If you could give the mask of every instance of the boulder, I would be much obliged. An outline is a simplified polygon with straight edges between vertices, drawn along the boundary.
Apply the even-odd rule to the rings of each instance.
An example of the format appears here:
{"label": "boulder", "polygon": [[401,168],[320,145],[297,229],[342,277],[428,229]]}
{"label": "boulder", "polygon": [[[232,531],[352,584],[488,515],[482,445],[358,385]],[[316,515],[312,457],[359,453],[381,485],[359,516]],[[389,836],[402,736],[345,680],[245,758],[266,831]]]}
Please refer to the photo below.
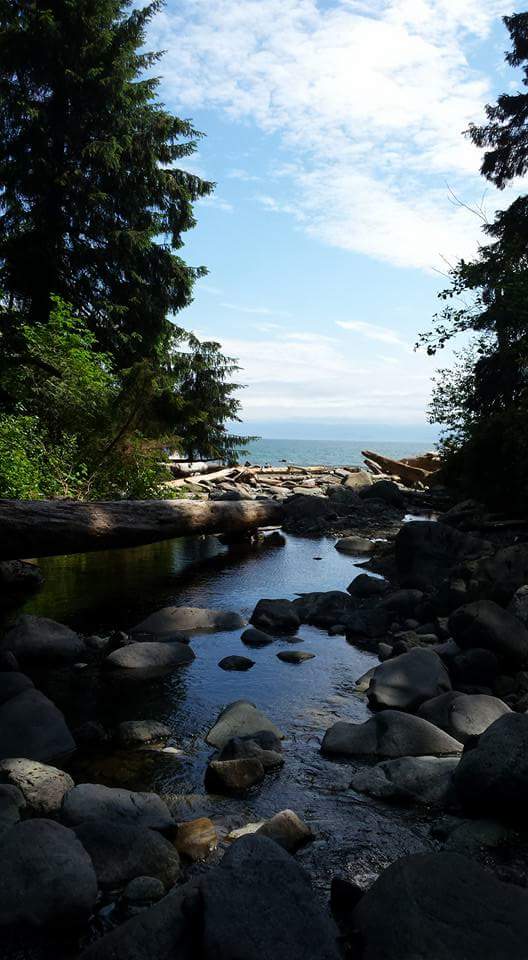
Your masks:
{"label": "boulder", "polygon": [[374,757],[443,756],[456,755],[462,752],[462,744],[424,719],[398,711],[387,710],[378,714],[361,724],[339,721],[327,730],[322,743],[321,752],[328,756]]}
{"label": "boulder", "polygon": [[0,836],[20,821],[22,813],[26,808],[25,800],[21,792],[17,787],[7,784],[0,784]]}
{"label": "boulder", "polygon": [[349,613],[355,609],[357,603],[348,593],[339,591],[329,591],[304,594],[293,602],[293,606],[302,623],[307,623],[318,627],[325,628],[344,621]]}
{"label": "boulder", "polygon": [[2,671],[0,674],[0,706],[23,691],[33,688],[33,684],[29,677],[17,671]]}
{"label": "boulder", "polygon": [[360,938],[362,960],[421,960],[427,958],[438,960],[467,960],[472,957],[481,960],[511,960],[525,956],[528,933],[528,892],[518,886],[501,882],[480,865],[455,853],[442,852],[405,857],[392,864],[366,893],[354,910],[352,920]]}
{"label": "boulder", "polygon": [[355,556],[367,555],[373,552],[376,546],[375,542],[358,536],[347,536],[337,541],[335,545],[335,549],[342,553]]}
{"label": "boulder", "polygon": [[487,649],[475,648],[463,651],[456,644],[456,653],[450,658],[449,669],[454,683],[468,685],[473,684],[493,687],[499,674],[499,660],[496,654]]}
{"label": "boulder", "polygon": [[477,694],[464,694],[457,691],[451,691],[424,702],[419,708],[418,715],[442,729],[463,744],[471,737],[480,735],[499,717],[506,713],[511,713],[510,708],[501,700],[492,696]]}
{"label": "boulder", "polygon": [[528,627],[528,585],[523,585],[517,589],[508,606],[508,611],[520,621],[526,627]]}
{"label": "boulder", "polygon": [[132,915],[148,907],[157,902],[165,896],[165,888],[163,883],[158,878],[147,876],[141,876],[132,880],[127,884],[123,893],[123,902],[126,912]]}
{"label": "boulder", "polygon": [[2,648],[12,651],[19,662],[48,665],[79,661],[85,658],[87,651],[86,645],[79,635],[66,626],[47,618],[29,615],[21,615],[2,640]]}
{"label": "boulder", "polygon": [[190,633],[229,631],[239,629],[245,625],[245,621],[238,613],[227,611],[186,606],[168,606],[154,613],[131,629],[130,633],[136,640],[147,641],[151,639],[155,641],[182,641],[182,635]]}
{"label": "boulder", "polygon": [[412,711],[417,709],[423,702],[451,690],[451,685],[447,671],[441,659],[432,650],[417,647],[380,665],[374,671],[367,693],[369,704],[376,709],[396,709]]}
{"label": "boulder", "polygon": [[99,885],[104,888],[113,888],[123,886],[136,877],[148,875],[157,878],[167,887],[171,887],[180,876],[180,862],[178,853],[173,844],[155,830],[110,818],[100,817],[87,820],[75,827],[75,833],[92,860]]}
{"label": "boulder", "polygon": [[73,826],[92,820],[105,820],[161,830],[165,830],[174,826],[174,820],[164,801],[156,793],[135,792],[120,788],[112,788],[99,784],[83,783],[74,787],[65,795],[62,810],[63,823]]}
{"label": "boulder", "polygon": [[120,743],[125,746],[133,746],[153,742],[166,740],[170,737],[172,732],[170,728],[164,724],[155,721],[141,720],[135,721],[124,721],[119,724],[117,730],[117,738]]}
{"label": "boulder", "polygon": [[383,636],[387,633],[393,619],[392,614],[385,609],[379,607],[371,609],[361,609],[349,614],[344,622],[346,636],[353,639],[358,636],[362,636],[372,639]]}
{"label": "boulder", "polygon": [[316,654],[306,651],[292,650],[290,651],[281,651],[276,655],[281,661],[292,664],[296,664],[315,658]]}
{"label": "boulder", "polygon": [[225,671],[248,671],[256,662],[243,656],[231,655],[225,657],[219,662],[218,666]]}
{"label": "boulder", "polygon": [[214,823],[208,818],[203,817],[178,824],[175,846],[179,854],[194,862],[204,860],[218,847],[218,836]]}
{"label": "boulder", "polygon": [[212,760],[208,765],[205,777],[205,786],[208,792],[224,794],[242,794],[262,782],[265,776],[265,770],[261,760],[253,756],[239,759],[221,760]]}
{"label": "boulder", "polygon": [[501,659],[514,666],[522,666],[528,659],[528,630],[516,617],[490,600],[480,600],[461,607],[452,613],[449,619],[449,626],[452,636],[462,649],[481,648],[489,650]]}
{"label": "boulder", "polygon": [[131,670],[158,671],[172,670],[189,663],[196,658],[189,645],[178,642],[164,642],[148,641],[146,642],[135,642],[115,651],[105,658],[104,663],[105,667],[114,669]]}
{"label": "boulder", "polygon": [[[283,528],[286,532],[302,534],[316,533],[323,529],[337,517],[337,512],[332,500],[326,497],[305,494],[291,495],[285,502],[283,508]],[[343,490],[344,493],[354,496],[353,491]]]}
{"label": "boulder", "polygon": [[424,597],[423,591],[412,589],[402,589],[392,593],[381,601],[381,606],[402,620],[414,617],[418,608]]}
{"label": "boulder", "polygon": [[359,495],[363,500],[370,499],[380,500],[389,505],[398,509],[404,509],[405,505],[405,498],[402,492],[398,486],[394,481],[386,480],[379,480],[371,485],[360,490]]}
{"label": "boulder", "polygon": [[70,754],[75,750],[75,743],[62,714],[54,704],[43,694],[33,688],[24,690],[0,705],[0,759],[21,757],[45,763]]}
{"label": "boulder", "polygon": [[523,542],[505,547],[500,549],[491,556],[485,557],[474,565],[473,574],[492,599],[500,603],[506,604],[510,602],[514,594],[519,588],[528,583],[528,542]]}
{"label": "boulder", "polygon": [[97,883],[92,861],[72,830],[46,818],[19,822],[2,836],[2,855],[0,859],[0,925],[25,924],[38,928],[46,926],[61,929],[79,926],[88,922],[97,899]]}
{"label": "boulder", "polygon": [[249,628],[242,633],[241,638],[242,642],[251,647],[262,647],[274,642],[274,638],[261,630],[253,628]]}
{"label": "boulder", "polygon": [[491,553],[492,549],[488,542],[479,539],[445,524],[433,521],[411,521],[403,525],[395,540],[395,559],[398,578],[401,583],[426,588],[432,586],[436,587],[443,578],[447,576],[452,567],[461,561],[482,556]]}
{"label": "boulder", "polygon": [[262,599],[257,604],[250,619],[250,623],[259,629],[274,634],[295,634],[300,625],[301,621],[294,604],[286,599]]}
{"label": "boulder", "polygon": [[475,747],[465,750],[454,778],[454,782],[459,799],[470,815],[488,814],[503,820],[524,820],[528,801],[528,715],[509,712],[500,717],[482,733]]}
{"label": "boulder", "polygon": [[373,484],[373,478],[371,474],[364,470],[358,469],[357,471],[349,473],[342,481],[342,486],[347,489],[359,491],[369,487]]}
{"label": "boulder", "polygon": [[220,751],[215,759],[222,761],[249,758],[256,758],[261,762],[266,772],[277,769],[284,765],[284,759],[280,742],[273,735],[269,736],[263,733],[256,734],[254,739],[247,737],[235,737],[228,741]]}
{"label": "boulder", "polygon": [[381,597],[390,589],[390,583],[382,577],[375,577],[364,573],[356,576],[347,589],[352,596],[362,599],[367,599]]}
{"label": "boulder", "polygon": [[6,783],[18,788],[23,796],[28,814],[37,817],[48,817],[57,814],[60,810],[64,796],[74,785],[73,779],[66,773],[58,768],[23,758],[13,758],[0,761],[0,783]]}
{"label": "boulder", "polygon": [[357,773],[352,778],[351,787],[358,792],[389,801],[430,805],[442,805],[447,799],[452,788],[452,775],[459,762],[458,757],[417,756],[419,757],[405,757],[384,761]]}
{"label": "boulder", "polygon": [[310,828],[303,822],[293,810],[286,809],[276,814],[271,818],[263,823],[256,831],[257,835],[267,837],[277,843],[290,853],[294,853],[303,846],[314,839],[314,835]]}
{"label": "boulder", "polygon": [[238,839],[228,850],[218,868],[204,877],[201,884],[203,911],[203,928],[202,955],[211,960],[233,960],[238,957],[248,960],[338,960],[340,955],[336,943],[336,930],[315,897],[308,877],[292,857],[276,843],[264,836],[254,835]]}
{"label": "boulder", "polygon": [[376,667],[371,667],[367,672],[362,675],[355,681],[354,690],[355,693],[366,693],[370,685],[370,683]]}
{"label": "boulder", "polygon": [[251,737],[266,730],[279,740],[284,739],[284,735],[262,711],[258,710],[254,704],[246,700],[238,700],[227,706],[219,715],[213,726],[206,735],[205,739],[208,744],[218,748],[224,747],[228,741],[235,737]]}

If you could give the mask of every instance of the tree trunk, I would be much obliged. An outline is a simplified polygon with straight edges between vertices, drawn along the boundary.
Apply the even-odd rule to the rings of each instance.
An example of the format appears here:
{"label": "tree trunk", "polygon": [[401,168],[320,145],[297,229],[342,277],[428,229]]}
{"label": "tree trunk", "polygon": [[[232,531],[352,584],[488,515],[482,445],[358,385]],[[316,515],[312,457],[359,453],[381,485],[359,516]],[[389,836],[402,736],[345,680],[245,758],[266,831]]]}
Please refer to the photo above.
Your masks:
{"label": "tree trunk", "polygon": [[174,538],[204,534],[237,532],[282,523],[282,507],[274,501],[253,501],[227,502],[172,500],[86,502],[61,500],[45,501],[0,500],[0,560],[41,557],[106,549],[132,547]]}

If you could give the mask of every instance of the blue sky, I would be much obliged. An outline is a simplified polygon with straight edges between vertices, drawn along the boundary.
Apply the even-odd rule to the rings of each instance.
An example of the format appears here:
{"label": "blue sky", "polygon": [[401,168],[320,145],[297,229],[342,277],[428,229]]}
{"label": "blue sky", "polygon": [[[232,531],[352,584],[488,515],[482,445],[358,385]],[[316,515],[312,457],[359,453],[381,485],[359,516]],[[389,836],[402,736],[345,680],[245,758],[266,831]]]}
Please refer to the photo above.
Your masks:
{"label": "blue sky", "polygon": [[470,120],[480,120],[484,104],[515,82],[503,62],[508,36],[499,18],[514,8],[498,0],[203,0],[170,0],[151,28],[150,44],[168,51],[160,65],[163,101],[207,134],[188,167],[217,183],[214,197],[197,205],[198,227],[187,236],[183,254],[190,263],[207,265],[210,275],[197,285],[194,303],[177,320],[197,334],[220,341],[226,352],[240,359],[246,427],[274,436],[303,421],[313,421],[320,437],[330,423],[346,424],[352,434],[358,424],[388,424],[396,437],[406,424],[422,430],[435,362],[412,350],[418,331],[428,328],[444,278],[437,271],[476,251],[479,219],[451,201],[449,188],[467,204],[479,203],[484,189],[487,215],[512,197],[489,188],[478,176],[479,154],[461,134]]}

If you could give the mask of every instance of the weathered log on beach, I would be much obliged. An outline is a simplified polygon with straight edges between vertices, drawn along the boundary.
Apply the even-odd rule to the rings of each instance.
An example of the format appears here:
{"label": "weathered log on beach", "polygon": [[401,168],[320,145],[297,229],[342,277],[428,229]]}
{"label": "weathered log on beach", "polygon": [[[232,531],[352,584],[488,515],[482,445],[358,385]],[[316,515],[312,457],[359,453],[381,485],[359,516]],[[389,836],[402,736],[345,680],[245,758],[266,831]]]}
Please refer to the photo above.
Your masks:
{"label": "weathered log on beach", "polygon": [[430,472],[418,467],[410,466],[401,461],[396,460],[383,456],[372,451],[362,451],[362,456],[378,465],[387,474],[398,477],[401,481],[412,485],[418,482],[427,482]]}
{"label": "weathered log on beach", "polygon": [[260,527],[280,524],[282,519],[282,507],[274,501],[249,501],[233,502],[173,500],[81,502],[63,500],[45,501],[0,500],[0,560],[41,557],[106,549],[132,547],[179,537],[207,534],[240,532]]}

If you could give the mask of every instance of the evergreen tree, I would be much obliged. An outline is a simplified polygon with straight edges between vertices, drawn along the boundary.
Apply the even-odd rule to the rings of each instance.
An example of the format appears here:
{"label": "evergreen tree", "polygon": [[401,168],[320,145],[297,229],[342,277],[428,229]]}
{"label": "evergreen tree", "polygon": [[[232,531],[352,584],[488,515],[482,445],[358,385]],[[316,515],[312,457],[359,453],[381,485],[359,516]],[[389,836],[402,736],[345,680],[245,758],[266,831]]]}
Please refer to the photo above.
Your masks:
{"label": "evergreen tree", "polygon": [[177,163],[194,151],[198,134],[189,122],[171,115],[157,99],[158,80],[148,75],[160,54],[142,52],[147,24],[161,6],[158,0],[141,9],[132,9],[130,0],[0,0],[0,290],[4,290],[2,324],[15,360],[20,346],[18,325],[47,322],[54,295],[68,302],[78,316],[86,318],[100,348],[111,353],[120,368],[151,354],[168,323],[167,315],[189,304],[194,280],[203,270],[188,267],[178,254],[183,232],[193,226],[192,201],[209,192],[213,185],[179,169]]}

